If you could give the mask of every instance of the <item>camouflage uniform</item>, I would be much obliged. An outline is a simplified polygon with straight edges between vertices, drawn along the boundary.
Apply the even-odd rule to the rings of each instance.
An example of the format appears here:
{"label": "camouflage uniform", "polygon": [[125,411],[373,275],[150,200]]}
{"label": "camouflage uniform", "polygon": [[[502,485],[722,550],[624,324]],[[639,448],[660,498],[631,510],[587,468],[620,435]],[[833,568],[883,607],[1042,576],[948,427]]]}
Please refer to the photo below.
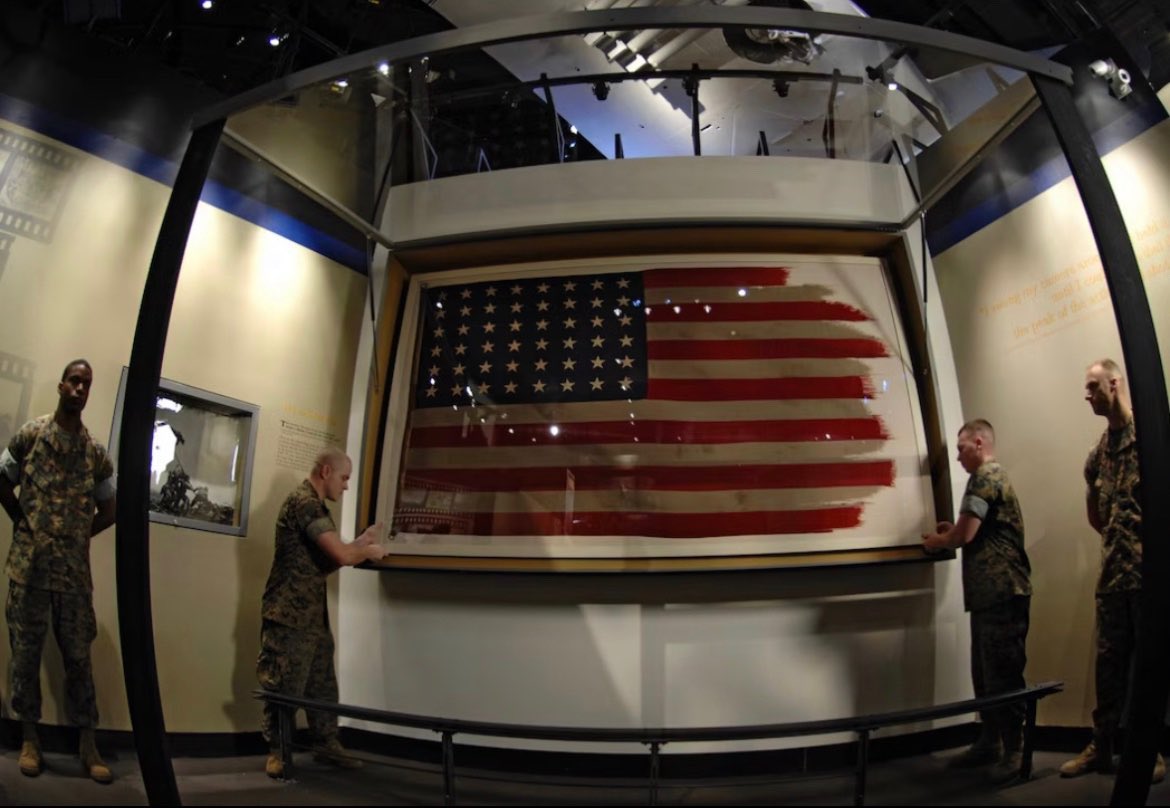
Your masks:
{"label": "camouflage uniform", "polygon": [[1129,681],[1131,657],[1137,645],[1142,549],[1140,538],[1141,515],[1138,491],[1140,480],[1134,425],[1132,419],[1122,429],[1114,431],[1107,429],[1089,455],[1085,467],[1086,482],[1095,495],[1103,546],[1102,565],[1096,590],[1097,630],[1096,684],[1097,704],[1093,714],[1094,732],[1097,737],[1110,739],[1120,723]]}
{"label": "camouflage uniform", "polygon": [[50,414],[24,424],[0,457],[0,469],[19,490],[19,502],[24,516],[15,526],[6,568],[10,583],[6,609],[12,653],[11,672],[12,710],[21,720],[35,722],[41,719],[40,661],[50,622],[63,659],[66,677],[66,711],[69,722],[81,727],[95,727],[98,719],[89,648],[96,636],[89,549],[96,505],[115,496],[114,470],[104,447],[90,436],[84,425],[76,435],[61,429]]}
{"label": "camouflage uniform", "polygon": [[[261,643],[257,674],[261,686],[267,690],[326,701],[338,702],[338,689],[334,668],[334,643],[328,620],[326,601],[326,577],[339,567],[316,543],[320,535],[337,529],[324,501],[306,479],[283,503],[276,522],[274,560],[263,597]],[[338,727],[336,714],[307,711],[309,726],[316,743],[326,744],[336,740]],[[278,742],[277,709],[266,703],[263,708],[262,733],[273,749]]]}
{"label": "camouflage uniform", "polygon": [[[961,550],[965,608],[971,613],[971,662],[974,691],[977,697],[1023,688],[1031,590],[1029,561],[1024,546],[1024,529],[1021,508],[1003,466],[991,460],[978,468],[968,482],[959,510],[981,519],[976,536]],[[996,729],[1007,745],[1017,745],[1025,715],[1025,705],[1017,703],[980,714],[987,727]]]}

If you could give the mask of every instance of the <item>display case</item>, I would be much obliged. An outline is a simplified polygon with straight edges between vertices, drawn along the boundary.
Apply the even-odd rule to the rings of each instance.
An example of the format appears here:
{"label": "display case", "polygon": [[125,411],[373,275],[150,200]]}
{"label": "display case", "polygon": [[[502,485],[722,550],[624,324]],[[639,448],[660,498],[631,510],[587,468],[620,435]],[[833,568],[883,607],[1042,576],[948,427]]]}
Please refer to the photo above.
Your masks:
{"label": "display case", "polygon": [[[239,536],[246,536],[250,489],[259,406],[166,379],[161,379],[156,397],[150,470],[150,519],[155,522]],[[111,432],[111,454],[116,457],[118,437],[127,373],[124,367]]]}

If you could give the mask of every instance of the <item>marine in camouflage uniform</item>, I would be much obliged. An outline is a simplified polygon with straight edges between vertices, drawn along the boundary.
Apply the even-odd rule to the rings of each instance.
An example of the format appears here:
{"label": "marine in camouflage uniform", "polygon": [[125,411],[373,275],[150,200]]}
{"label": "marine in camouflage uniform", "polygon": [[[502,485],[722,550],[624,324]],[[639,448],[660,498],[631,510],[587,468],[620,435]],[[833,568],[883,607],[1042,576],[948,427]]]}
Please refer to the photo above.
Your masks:
{"label": "marine in camouflage uniform", "polygon": [[96,504],[115,496],[113,467],[104,448],[84,429],[73,435],[60,428],[49,414],[27,423],[11,440],[1,464],[10,480],[21,489],[19,500],[24,518],[14,526],[13,540],[5,567],[10,581],[6,610],[12,649],[12,709],[22,720],[37,722],[41,717],[40,661],[50,621],[65,665],[67,718],[74,726],[94,727],[98,719],[89,648],[97,635],[89,555],[90,537]]}
{"label": "marine in camouflage uniform", "polygon": [[[962,548],[962,574],[965,609],[970,613],[972,683],[976,698],[1025,688],[1026,643],[1031,595],[1030,564],[1024,547],[1024,526],[1019,502],[1005,470],[995,459],[995,431],[987,421],[979,419],[965,423],[958,436],[958,461],[970,475],[961,503],[957,523],[941,522],[933,533],[922,536],[927,551]],[[979,740],[948,764],[954,768],[996,763],[990,775],[1000,783],[1018,777],[1022,764],[1024,704],[1015,703],[981,713],[982,723]]]}
{"label": "marine in camouflage uniform", "polygon": [[35,727],[41,716],[40,662],[47,632],[51,624],[64,664],[66,684],[66,715],[69,722],[81,728],[81,755],[91,777],[104,783],[113,778],[95,750],[92,733],[98,719],[90,650],[97,632],[89,554],[91,537],[113,523],[116,488],[113,468],[105,448],[92,437],[80,421],[93,377],[89,363],[79,359],[67,366],[58,389],[60,399],[56,413],[31,420],[20,429],[0,455],[0,500],[14,521],[13,538],[5,569],[10,580],[6,608],[11,648],[10,684],[12,712],[24,722],[25,743],[20,760],[22,773],[36,775],[43,768]]}
{"label": "marine in camouflage uniform", "polygon": [[[319,456],[309,477],[285,499],[276,521],[274,559],[262,601],[261,647],[257,665],[258,680],[264,689],[289,695],[337,703],[338,687],[333,663],[334,643],[327,614],[326,577],[340,567],[383,558],[387,550],[379,543],[380,524],[372,525],[351,543],[343,543],[325,501],[336,501],[347,488],[352,465],[348,457],[338,449],[328,449]],[[338,724],[335,712],[306,711],[317,760],[355,769],[361,762],[347,756],[338,739]],[[270,777],[284,777],[284,763],[279,754],[278,709],[266,702],[263,709],[262,732],[271,747],[265,769]]]}
{"label": "marine in camouflage uniform", "polygon": [[[1029,561],[1024,546],[1024,525],[1018,500],[1004,468],[994,460],[980,466],[969,479],[960,508],[960,513],[969,513],[982,520],[975,537],[962,548],[962,571],[965,609],[970,612],[972,681],[976,697],[1025,688],[1024,675],[1031,589]],[[980,714],[986,725],[997,730],[1006,748],[1019,747],[1025,714],[1025,704],[1018,702]]]}
{"label": "marine in camouflage uniform", "polygon": [[[262,688],[276,692],[333,702],[338,701],[338,688],[334,668],[334,643],[328,620],[326,598],[326,577],[340,567],[316,543],[320,535],[337,529],[325,502],[306,479],[284,501],[276,523],[274,560],[263,597],[261,647],[258,663],[258,678]],[[307,710],[310,729],[316,742],[326,745],[337,740],[337,715]],[[262,732],[272,749],[278,742],[277,708],[266,702],[263,709]]]}
{"label": "marine in camouflage uniform", "polygon": [[1141,514],[1138,498],[1139,470],[1134,425],[1131,418],[1121,430],[1106,430],[1088,457],[1085,466],[1085,479],[1096,502],[1102,541],[1102,565],[1096,588],[1097,652],[1095,671],[1097,702],[1093,715],[1094,737],[1112,739],[1120,724],[1129,682],[1130,661],[1137,645],[1142,551],[1140,538]]}
{"label": "marine in camouflage uniform", "polygon": [[[1088,367],[1085,378],[1085,398],[1095,414],[1106,418],[1108,426],[1090,452],[1085,463],[1087,520],[1102,538],[1102,561],[1096,589],[1097,651],[1095,667],[1096,707],[1093,712],[1093,739],[1077,757],[1060,765],[1061,776],[1078,776],[1089,771],[1112,772],[1115,735],[1122,720],[1130,679],[1132,657],[1139,643],[1142,545],[1141,539],[1140,474],[1132,407],[1122,370],[1112,359],[1101,359]],[[1165,762],[1158,753],[1150,779],[1157,783],[1165,777]]]}

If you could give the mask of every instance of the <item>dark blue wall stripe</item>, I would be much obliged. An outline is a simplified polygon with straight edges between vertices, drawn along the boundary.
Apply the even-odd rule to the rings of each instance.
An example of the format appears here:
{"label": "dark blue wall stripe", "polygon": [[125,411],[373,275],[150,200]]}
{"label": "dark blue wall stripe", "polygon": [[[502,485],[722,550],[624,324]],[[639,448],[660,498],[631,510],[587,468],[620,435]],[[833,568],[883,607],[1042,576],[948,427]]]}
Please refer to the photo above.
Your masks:
{"label": "dark blue wall stripe", "polygon": [[[0,93],[0,118],[49,137],[168,186],[172,186],[178,170],[178,164],[22,100]],[[284,237],[342,265],[364,274],[367,270],[365,252],[300,220],[220,183],[208,181],[203,190],[201,200],[224,211]]]}
{"label": "dark blue wall stripe", "polygon": [[[975,205],[953,220],[929,230],[928,239],[931,253],[937,255],[958,243],[1069,177],[1070,173],[1067,160],[1061,155],[1044,162],[1031,172],[1007,184],[995,195]],[[1096,133],[1093,138],[1099,154],[1103,156],[1128,142],[1166,118],[1165,113],[1146,106],[1118,118]],[[1040,110],[1033,115],[1044,115]]]}

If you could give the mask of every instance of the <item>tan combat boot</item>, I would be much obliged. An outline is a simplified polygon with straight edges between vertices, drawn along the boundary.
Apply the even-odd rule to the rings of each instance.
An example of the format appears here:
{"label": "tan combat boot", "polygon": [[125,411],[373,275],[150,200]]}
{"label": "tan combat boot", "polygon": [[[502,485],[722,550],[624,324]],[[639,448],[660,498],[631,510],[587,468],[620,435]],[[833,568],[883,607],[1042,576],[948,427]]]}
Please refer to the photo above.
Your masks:
{"label": "tan combat boot", "polygon": [[113,778],[112,772],[102,759],[96,747],[95,732],[93,728],[81,728],[79,734],[79,755],[83,768],[89,777],[96,782],[103,784],[108,784],[112,782]]}
{"label": "tan combat boot", "polygon": [[44,762],[40,747],[35,723],[25,721],[22,726],[23,736],[23,741],[18,763],[21,773],[26,776],[33,777],[37,776],[44,770]]}
{"label": "tan combat boot", "polygon": [[1112,757],[1112,745],[1110,741],[1096,736],[1077,757],[1062,764],[1059,770],[1061,777],[1076,777],[1091,771],[1106,773],[1112,773],[1114,769]]}
{"label": "tan combat boot", "polygon": [[279,751],[274,750],[269,752],[266,760],[265,771],[268,777],[275,779],[283,779],[285,770],[283,761]]}
{"label": "tan combat boot", "polygon": [[998,731],[987,721],[981,723],[980,735],[973,744],[958,755],[950,759],[946,765],[950,768],[957,769],[972,768],[994,763],[999,760],[1002,754],[1002,748]]}
{"label": "tan combat boot", "polygon": [[992,782],[999,784],[1005,784],[1015,782],[1020,778],[1023,756],[1023,727],[1017,725],[1005,729],[1002,735],[1003,753],[1000,759],[992,768],[990,775]]}
{"label": "tan combat boot", "polygon": [[345,749],[335,737],[313,748],[313,759],[318,762],[333,765],[345,769],[361,769],[364,762],[352,756],[349,750]]}

